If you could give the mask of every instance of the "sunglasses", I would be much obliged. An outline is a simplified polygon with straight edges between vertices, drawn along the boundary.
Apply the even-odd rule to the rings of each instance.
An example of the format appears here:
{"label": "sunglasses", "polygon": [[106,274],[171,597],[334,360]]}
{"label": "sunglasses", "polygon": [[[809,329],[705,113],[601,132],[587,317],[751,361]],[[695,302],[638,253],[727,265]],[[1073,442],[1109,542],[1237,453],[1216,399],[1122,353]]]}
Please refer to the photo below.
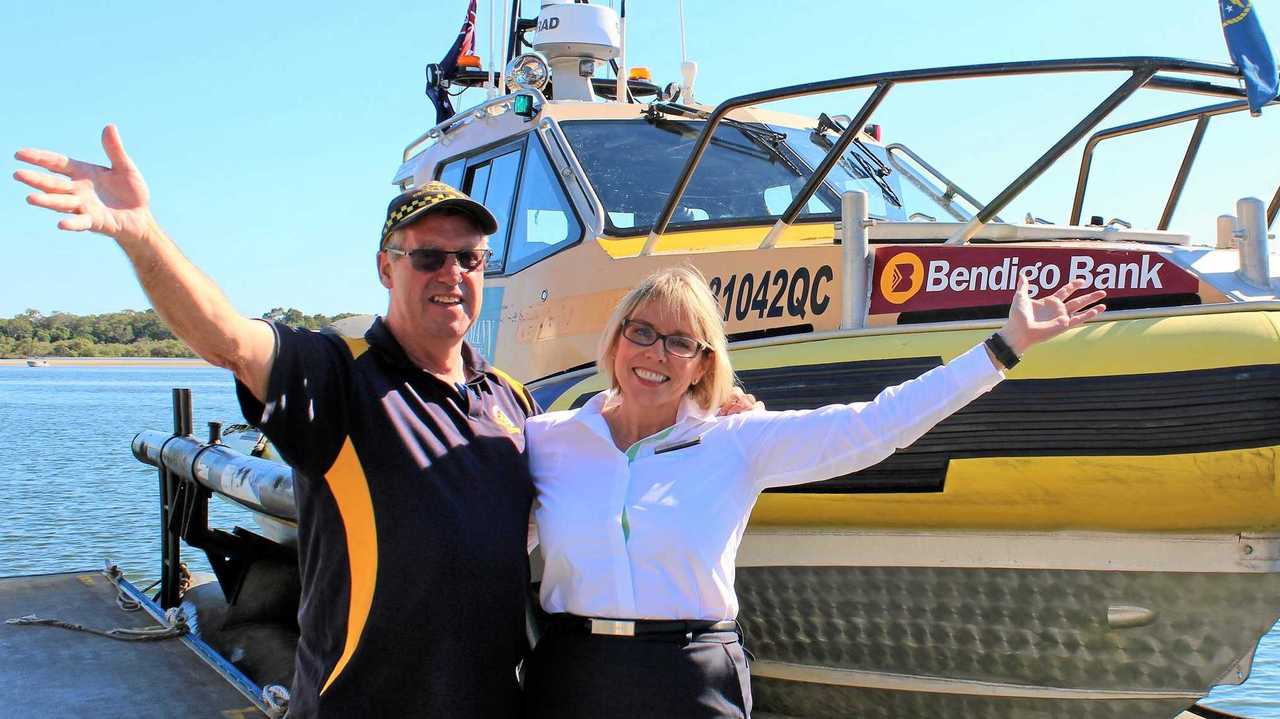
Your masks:
{"label": "sunglasses", "polygon": [[444,265],[448,256],[453,256],[465,272],[472,272],[485,265],[488,259],[493,253],[488,249],[474,249],[453,251],[425,248],[406,251],[398,248],[386,247],[383,251],[392,255],[408,257],[413,268],[420,272],[435,272],[440,270]]}
{"label": "sunglasses", "polygon": [[645,347],[652,346],[661,339],[665,351],[674,356],[687,359],[695,357],[708,349],[704,343],[696,339],[680,335],[666,335],[659,333],[650,325],[632,320],[628,319],[623,321],[622,336],[634,344]]}

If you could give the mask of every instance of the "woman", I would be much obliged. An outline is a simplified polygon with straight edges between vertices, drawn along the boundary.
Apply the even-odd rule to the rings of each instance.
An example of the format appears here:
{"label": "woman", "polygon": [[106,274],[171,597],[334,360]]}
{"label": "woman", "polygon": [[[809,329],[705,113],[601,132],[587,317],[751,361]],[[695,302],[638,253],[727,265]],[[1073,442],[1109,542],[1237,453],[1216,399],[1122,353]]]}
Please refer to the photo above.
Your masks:
{"label": "woman", "polygon": [[690,269],[667,269],[649,278],[622,299],[603,335],[598,368],[613,386],[578,409],[530,418],[526,430],[537,495],[534,512],[545,561],[540,603],[552,616],[551,625],[527,663],[525,710],[531,717],[749,717],[751,704],[748,666],[734,624],[739,605],[733,588],[735,555],[758,494],[766,488],[821,480],[869,467],[916,440],[931,427],[995,385],[1026,349],[1102,313],[1101,291],[1066,300],[1084,285],[1077,281],[1042,299],[1031,300],[1024,281],[1018,286],[1007,323],[996,335],[945,365],[882,393],[873,401],[804,411],[743,413],[722,418],[715,415],[732,391],[733,375],[719,309],[703,278]]}

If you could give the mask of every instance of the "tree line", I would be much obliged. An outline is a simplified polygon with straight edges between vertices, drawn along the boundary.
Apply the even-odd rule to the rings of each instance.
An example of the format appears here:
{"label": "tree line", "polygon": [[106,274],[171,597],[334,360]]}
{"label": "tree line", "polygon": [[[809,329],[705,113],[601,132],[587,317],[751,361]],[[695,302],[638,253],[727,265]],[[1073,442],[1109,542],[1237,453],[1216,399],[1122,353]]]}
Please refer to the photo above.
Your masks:
{"label": "tree line", "polygon": [[[62,312],[54,312],[47,315],[34,308],[7,319],[0,319],[0,358],[41,357],[195,357],[187,345],[175,337],[153,309],[138,311],[132,310],[92,315],[78,315]],[[290,326],[317,329],[356,313],[342,313],[332,316],[317,314],[308,315],[294,308],[277,308],[262,314],[263,319],[280,321]]]}

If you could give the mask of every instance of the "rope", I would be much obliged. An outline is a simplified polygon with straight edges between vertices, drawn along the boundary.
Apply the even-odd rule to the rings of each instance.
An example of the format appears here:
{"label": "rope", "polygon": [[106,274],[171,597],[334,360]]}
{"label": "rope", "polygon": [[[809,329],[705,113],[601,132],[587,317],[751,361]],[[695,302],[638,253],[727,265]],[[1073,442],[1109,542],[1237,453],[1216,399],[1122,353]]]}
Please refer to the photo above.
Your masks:
{"label": "rope", "polygon": [[290,699],[289,690],[280,684],[274,684],[261,688],[261,698],[267,709],[267,714],[270,719],[280,719],[287,715]]}
{"label": "rope", "polygon": [[[32,614],[6,620],[7,625],[49,626],[87,633],[121,641],[156,641],[185,635],[189,630],[185,613],[177,606],[166,611],[163,625],[139,628],[115,628],[106,630],[85,626],[77,623],[51,618],[42,618]],[[123,612],[136,612],[142,608],[142,603],[131,596],[126,592],[122,583],[123,575],[118,566],[108,559],[102,573],[116,589],[115,603]]]}

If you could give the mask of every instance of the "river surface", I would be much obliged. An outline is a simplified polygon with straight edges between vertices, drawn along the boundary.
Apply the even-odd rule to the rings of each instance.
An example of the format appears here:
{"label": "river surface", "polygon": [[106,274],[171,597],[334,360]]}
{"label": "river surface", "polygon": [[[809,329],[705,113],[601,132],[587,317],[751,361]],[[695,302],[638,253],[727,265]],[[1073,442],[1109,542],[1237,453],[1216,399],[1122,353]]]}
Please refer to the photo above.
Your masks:
{"label": "river surface", "polygon": [[[134,460],[129,446],[140,429],[172,430],[171,387],[192,389],[196,435],[204,435],[207,421],[241,422],[230,373],[210,367],[64,367],[34,368],[0,365],[0,576],[80,570],[100,567],[104,558],[115,560],[135,582],[159,577],[160,541],[157,470]],[[1244,685],[1216,689],[1204,703],[1219,709],[1259,719],[1280,719],[1280,629],[1274,629],[1260,643],[1251,675]],[[246,511],[216,500],[210,504],[211,525],[228,528],[235,524],[255,528]],[[183,559],[195,570],[209,571],[202,553],[187,548]]]}

